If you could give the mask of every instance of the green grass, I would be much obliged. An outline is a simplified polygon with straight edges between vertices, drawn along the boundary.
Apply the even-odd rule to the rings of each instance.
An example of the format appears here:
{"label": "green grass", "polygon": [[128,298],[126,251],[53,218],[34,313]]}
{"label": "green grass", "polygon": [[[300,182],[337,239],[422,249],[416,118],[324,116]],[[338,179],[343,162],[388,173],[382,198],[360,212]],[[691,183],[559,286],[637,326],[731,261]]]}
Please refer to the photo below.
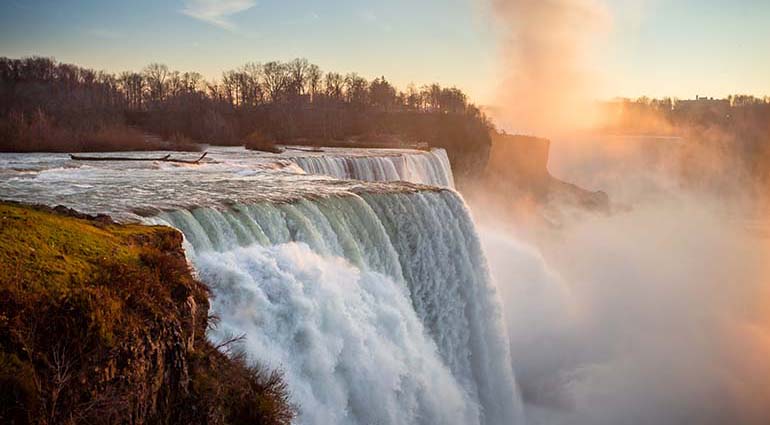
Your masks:
{"label": "green grass", "polygon": [[169,228],[134,225],[118,226],[54,214],[43,210],[15,204],[0,203],[0,280],[5,290],[23,283],[26,291],[65,291],[69,288],[80,286],[83,281],[92,277],[98,267],[110,260],[140,266],[141,240],[175,238],[174,230]]}

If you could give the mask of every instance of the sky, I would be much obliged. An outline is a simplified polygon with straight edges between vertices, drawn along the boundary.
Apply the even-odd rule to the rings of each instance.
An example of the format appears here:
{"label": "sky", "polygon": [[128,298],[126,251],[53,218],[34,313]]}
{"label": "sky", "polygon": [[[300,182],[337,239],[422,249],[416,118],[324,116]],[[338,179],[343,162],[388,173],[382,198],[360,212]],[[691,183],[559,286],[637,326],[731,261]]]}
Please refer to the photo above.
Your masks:
{"label": "sky", "polygon": [[[173,69],[197,71],[211,79],[220,77],[221,72],[252,61],[261,62],[305,57],[326,71],[355,72],[369,78],[384,76],[401,88],[433,82],[461,88],[478,104],[494,102],[506,61],[500,57],[500,22],[493,23],[494,9],[485,6],[488,0],[394,0],[373,2],[349,0],[185,0],[158,1],[144,0],[1,0],[0,5],[0,56],[15,57],[38,55],[107,71],[139,70],[151,62],[165,63]],[[606,9],[610,22],[587,48],[590,60],[582,64],[600,83],[595,88],[597,98],[652,96],[692,98],[696,95],[724,96],[735,92],[770,96],[770,0],[597,0]],[[514,15],[501,25],[521,24]],[[521,2],[541,0],[509,0]]]}

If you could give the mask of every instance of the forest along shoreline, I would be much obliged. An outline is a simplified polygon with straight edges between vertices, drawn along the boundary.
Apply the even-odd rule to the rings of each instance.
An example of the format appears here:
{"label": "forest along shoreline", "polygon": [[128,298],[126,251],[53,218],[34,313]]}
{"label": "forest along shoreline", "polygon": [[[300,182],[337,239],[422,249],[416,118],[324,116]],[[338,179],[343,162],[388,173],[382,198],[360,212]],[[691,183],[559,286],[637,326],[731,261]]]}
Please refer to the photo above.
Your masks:
{"label": "forest along shoreline", "polygon": [[140,72],[109,73],[58,62],[51,58],[34,57],[20,59],[0,58],[0,152],[97,152],[143,150],[200,151],[200,144],[253,146],[262,149],[278,144],[296,144],[316,146],[353,144],[358,147],[392,145],[427,145],[446,148],[458,175],[477,173],[483,165],[489,148],[491,123],[460,89],[432,84],[398,90],[383,77],[368,80],[354,73],[322,72],[318,66],[302,58],[286,62],[251,63],[224,73],[219,82],[206,81],[199,73],[174,71],[161,64],[150,64]]}

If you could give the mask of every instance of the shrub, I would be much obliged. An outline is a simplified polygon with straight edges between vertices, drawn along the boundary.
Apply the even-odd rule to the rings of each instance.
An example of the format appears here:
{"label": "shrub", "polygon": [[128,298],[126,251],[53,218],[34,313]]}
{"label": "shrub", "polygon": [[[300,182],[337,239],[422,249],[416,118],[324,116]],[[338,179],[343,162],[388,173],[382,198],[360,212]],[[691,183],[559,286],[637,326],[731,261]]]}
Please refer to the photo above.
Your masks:
{"label": "shrub", "polygon": [[80,136],[78,142],[74,145],[69,146],[62,144],[56,147],[58,151],[99,152],[123,151],[136,150],[147,150],[151,148],[145,140],[143,133],[141,131],[121,125],[113,125],[113,126],[102,128],[93,133],[87,133]]}
{"label": "shrub", "polygon": [[257,131],[254,131],[243,139],[243,143],[247,149],[267,152],[278,153],[283,151],[276,145],[274,140]]}
{"label": "shrub", "polygon": [[163,149],[157,149],[160,150],[182,151],[193,152],[197,152],[202,151],[202,146],[191,139],[182,133],[176,132],[171,135],[165,143],[166,143]]}
{"label": "shrub", "polygon": [[294,409],[289,402],[286,387],[281,374],[277,372],[269,372],[257,365],[248,363],[242,351],[223,353],[216,347],[210,345],[193,363],[192,390],[197,398],[197,402],[208,414],[212,418],[218,418],[223,424],[254,424],[258,423],[282,425],[290,424],[295,415]]}

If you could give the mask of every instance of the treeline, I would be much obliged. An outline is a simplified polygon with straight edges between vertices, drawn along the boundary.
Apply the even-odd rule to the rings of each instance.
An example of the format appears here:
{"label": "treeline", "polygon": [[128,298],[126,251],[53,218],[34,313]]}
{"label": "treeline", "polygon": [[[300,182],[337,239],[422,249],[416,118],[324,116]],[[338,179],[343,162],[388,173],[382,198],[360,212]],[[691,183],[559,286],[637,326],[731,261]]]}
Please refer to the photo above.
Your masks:
{"label": "treeline", "polygon": [[[137,129],[158,134],[167,140],[233,145],[246,142],[327,144],[355,138],[361,145],[373,141],[396,140],[412,143],[422,142],[447,148],[460,173],[482,166],[488,153],[490,122],[461,90],[433,84],[399,90],[383,77],[368,80],[354,73],[325,72],[303,58],[287,62],[249,63],[237,69],[224,72],[219,81],[207,81],[200,73],[175,71],[162,64],[151,64],[139,72],[108,73],[57,62],[51,58],[33,57],[21,59],[0,58],[0,150],[15,151],[92,149],[100,140],[87,141],[112,134],[135,135]],[[136,149],[136,139],[125,143]]]}
{"label": "treeline", "polygon": [[699,97],[695,99],[680,99],[667,97],[659,99],[644,97],[636,99],[621,99],[603,104],[606,121],[602,124],[606,130],[655,134],[682,135],[689,129],[694,128],[719,127],[736,131],[756,131],[761,133],[770,126],[770,97],[761,98],[749,95],[731,95],[722,99]]}
{"label": "treeline", "polygon": [[748,95],[732,95],[725,98],[698,97],[684,100],[673,98],[654,99],[643,97],[635,100],[623,99],[604,104],[606,121],[602,129],[611,134],[657,135],[680,136],[685,142],[686,156],[682,171],[692,174],[695,180],[704,178],[701,169],[713,174],[728,174],[733,175],[744,173],[753,180],[763,183],[765,187],[770,187],[770,97],[761,98]]}

